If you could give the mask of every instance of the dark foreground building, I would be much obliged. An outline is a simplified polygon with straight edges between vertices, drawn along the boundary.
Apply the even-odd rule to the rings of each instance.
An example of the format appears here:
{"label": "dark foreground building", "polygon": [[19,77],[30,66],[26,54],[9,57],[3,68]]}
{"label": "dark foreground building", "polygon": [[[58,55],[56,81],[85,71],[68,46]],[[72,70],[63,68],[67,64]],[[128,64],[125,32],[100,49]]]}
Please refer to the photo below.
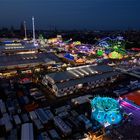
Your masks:
{"label": "dark foreground building", "polygon": [[45,75],[42,80],[42,84],[46,86],[53,92],[55,96],[60,97],[75,93],[77,91],[80,89],[84,89],[86,90],[88,89],[97,87],[102,86],[107,82],[111,82],[115,80],[118,77],[119,73],[113,70],[113,68],[106,65],[97,66],[85,65],[87,66],[83,66],[70,68],[63,72],[59,72],[48,74]]}

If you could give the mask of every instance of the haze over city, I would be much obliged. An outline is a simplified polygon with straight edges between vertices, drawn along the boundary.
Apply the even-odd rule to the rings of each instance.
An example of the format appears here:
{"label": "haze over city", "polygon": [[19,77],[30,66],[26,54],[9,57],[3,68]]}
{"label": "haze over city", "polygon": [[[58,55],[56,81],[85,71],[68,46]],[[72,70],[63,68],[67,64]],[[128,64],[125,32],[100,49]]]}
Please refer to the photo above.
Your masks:
{"label": "haze over city", "polygon": [[140,10],[140,1],[138,0],[1,0],[0,3],[0,27],[7,27],[14,26],[15,28],[19,28],[20,23],[26,20],[28,24],[28,28],[31,28],[31,17],[34,16],[36,20],[36,25],[37,29],[49,29],[53,27],[60,29],[86,29],[99,30],[126,29],[140,29],[140,20],[139,16]]}

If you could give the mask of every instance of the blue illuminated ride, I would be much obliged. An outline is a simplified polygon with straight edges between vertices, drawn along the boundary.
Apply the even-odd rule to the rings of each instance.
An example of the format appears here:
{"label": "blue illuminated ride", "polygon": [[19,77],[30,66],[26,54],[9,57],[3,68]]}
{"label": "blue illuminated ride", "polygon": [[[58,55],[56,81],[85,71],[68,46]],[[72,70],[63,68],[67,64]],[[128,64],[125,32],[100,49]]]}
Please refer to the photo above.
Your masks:
{"label": "blue illuminated ride", "polygon": [[68,53],[67,52],[64,56],[64,58],[68,59],[69,60],[74,61],[74,56],[72,54]]}
{"label": "blue illuminated ride", "polygon": [[122,118],[122,114],[120,110],[120,106],[118,102],[115,99],[107,97],[95,97],[91,102],[91,106],[92,110],[91,119],[98,121],[100,123],[105,126],[106,125],[117,124],[121,122]]}

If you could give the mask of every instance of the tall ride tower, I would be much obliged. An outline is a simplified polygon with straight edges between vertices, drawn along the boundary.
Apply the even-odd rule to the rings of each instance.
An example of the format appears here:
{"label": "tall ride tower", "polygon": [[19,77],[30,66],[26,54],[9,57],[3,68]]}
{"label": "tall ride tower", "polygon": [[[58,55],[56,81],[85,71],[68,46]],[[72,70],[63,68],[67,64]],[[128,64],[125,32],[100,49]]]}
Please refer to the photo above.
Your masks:
{"label": "tall ride tower", "polygon": [[35,28],[34,17],[32,17],[32,21],[33,33],[33,42],[35,45]]}
{"label": "tall ride tower", "polygon": [[24,21],[24,32],[25,36],[24,40],[27,40],[27,30],[26,25],[26,21]]}

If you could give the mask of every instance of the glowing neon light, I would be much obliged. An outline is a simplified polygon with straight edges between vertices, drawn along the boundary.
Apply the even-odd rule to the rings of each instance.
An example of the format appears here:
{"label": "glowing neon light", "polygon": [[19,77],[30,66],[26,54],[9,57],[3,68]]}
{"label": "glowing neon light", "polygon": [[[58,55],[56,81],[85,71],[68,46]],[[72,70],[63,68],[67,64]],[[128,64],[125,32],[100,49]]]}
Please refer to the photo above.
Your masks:
{"label": "glowing neon light", "polygon": [[120,106],[118,102],[117,101],[117,100],[111,98],[105,97],[96,97],[91,101],[92,113],[91,118],[96,120],[100,123],[104,125],[107,123],[112,124],[116,124],[120,123],[120,122],[122,119],[122,115],[120,111]]}

